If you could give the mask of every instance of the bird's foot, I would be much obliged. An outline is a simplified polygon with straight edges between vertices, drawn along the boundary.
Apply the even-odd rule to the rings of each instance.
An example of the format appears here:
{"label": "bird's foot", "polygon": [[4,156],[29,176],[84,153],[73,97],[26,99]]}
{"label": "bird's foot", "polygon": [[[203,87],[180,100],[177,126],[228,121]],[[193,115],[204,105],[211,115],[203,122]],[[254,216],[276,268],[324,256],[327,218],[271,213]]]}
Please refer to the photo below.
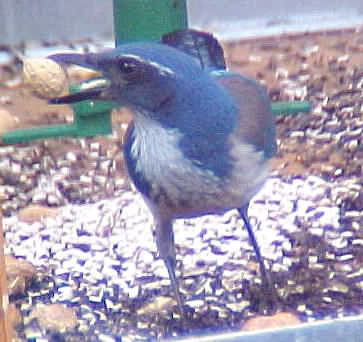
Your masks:
{"label": "bird's foot", "polygon": [[265,314],[269,314],[267,315],[273,314],[277,311],[279,302],[279,296],[276,289],[275,284],[271,279],[270,277],[270,273],[265,272],[265,275],[262,280],[262,284],[261,288],[260,297],[259,311],[263,312]]}

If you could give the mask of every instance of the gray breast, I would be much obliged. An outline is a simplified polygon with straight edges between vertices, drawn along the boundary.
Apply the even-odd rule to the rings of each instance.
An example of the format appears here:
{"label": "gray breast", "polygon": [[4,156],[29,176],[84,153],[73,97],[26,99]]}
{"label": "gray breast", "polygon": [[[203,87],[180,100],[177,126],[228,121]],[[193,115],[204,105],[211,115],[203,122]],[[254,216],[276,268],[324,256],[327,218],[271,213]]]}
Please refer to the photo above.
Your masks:
{"label": "gray breast", "polygon": [[[199,216],[205,214],[223,212],[230,209],[237,208],[249,201],[262,185],[267,172],[262,154],[256,154],[251,145],[238,143],[231,141],[232,148],[231,156],[235,161],[233,169],[227,180],[217,177],[212,171],[201,168],[196,161],[186,159],[178,145],[182,136],[178,129],[165,129],[156,121],[139,113],[142,117],[135,121],[133,143],[130,151],[136,162],[136,171],[142,174],[150,187],[146,200],[154,215],[170,219],[175,218],[182,218]],[[246,165],[245,160],[250,160],[254,163]],[[249,166],[256,165],[256,169]]]}
{"label": "gray breast", "polygon": [[179,147],[179,143],[182,136],[180,132],[176,129],[164,129],[157,121],[140,114],[135,119],[135,125],[133,133],[133,142],[130,153],[136,159],[136,172],[140,172],[150,186],[147,202],[151,202],[155,206],[154,210],[163,210],[168,212],[171,217],[176,215],[181,217],[198,216],[202,212],[215,210],[216,204],[216,198],[220,197],[223,193],[224,181],[215,175],[212,171],[204,169],[198,166],[198,162],[187,159]]}

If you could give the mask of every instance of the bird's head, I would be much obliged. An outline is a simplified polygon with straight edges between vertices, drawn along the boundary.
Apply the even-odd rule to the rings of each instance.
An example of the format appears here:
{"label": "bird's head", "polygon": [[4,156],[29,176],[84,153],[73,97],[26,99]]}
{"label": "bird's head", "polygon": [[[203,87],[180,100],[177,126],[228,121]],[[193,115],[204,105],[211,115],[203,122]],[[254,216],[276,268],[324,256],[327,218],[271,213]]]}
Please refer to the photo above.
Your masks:
{"label": "bird's head", "polygon": [[51,103],[71,103],[86,99],[114,101],[116,106],[125,105],[135,106],[138,110],[150,112],[157,112],[159,107],[172,100],[183,85],[198,77],[202,70],[192,57],[172,47],[157,43],[142,42],[126,44],[118,48],[99,53],[70,54],[56,54],[48,57],[60,64],[74,64],[96,70],[102,73],[104,80],[95,87],[64,97],[53,99]]}

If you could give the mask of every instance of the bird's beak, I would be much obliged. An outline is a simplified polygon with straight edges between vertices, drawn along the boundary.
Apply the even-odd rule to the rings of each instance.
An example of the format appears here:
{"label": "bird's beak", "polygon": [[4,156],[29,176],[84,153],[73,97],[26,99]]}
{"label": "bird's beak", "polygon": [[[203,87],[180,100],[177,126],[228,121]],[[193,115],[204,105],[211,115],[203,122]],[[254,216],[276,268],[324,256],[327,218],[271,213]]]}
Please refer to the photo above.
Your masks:
{"label": "bird's beak", "polygon": [[[72,94],[52,99],[48,102],[52,104],[68,104],[88,100],[94,100],[109,101],[113,102],[113,98],[111,88],[111,81],[106,77],[101,77],[99,78],[95,78],[81,83],[78,91]],[[55,54],[47,57],[61,65],[65,65],[74,64],[104,73],[108,69],[108,65],[111,65],[111,61],[109,55],[106,53],[87,53],[85,54],[67,53],[65,54]],[[118,106],[115,101],[115,107]]]}

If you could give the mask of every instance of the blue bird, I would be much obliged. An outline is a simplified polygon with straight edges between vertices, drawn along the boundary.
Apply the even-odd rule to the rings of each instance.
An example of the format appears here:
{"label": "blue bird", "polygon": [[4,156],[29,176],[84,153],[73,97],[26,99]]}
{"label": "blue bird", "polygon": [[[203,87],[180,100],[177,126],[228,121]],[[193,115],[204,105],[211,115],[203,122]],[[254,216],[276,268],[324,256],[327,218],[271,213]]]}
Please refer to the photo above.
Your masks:
{"label": "blue bird", "polygon": [[184,315],[184,305],[175,273],[176,257],[173,228],[173,219],[190,218],[208,214],[220,214],[232,209],[237,209],[243,220],[259,263],[263,284],[270,293],[274,293],[274,288],[266,271],[262,257],[247,215],[250,200],[262,187],[268,173],[268,161],[276,152],[275,127],[269,98],[264,88],[254,80],[236,73],[226,71],[222,47],[212,35],[192,30],[187,30],[166,35],[161,42],[140,42],[128,43],[106,52],[79,54],[59,54],[48,57],[59,63],[79,65],[100,71],[106,80],[106,84],[75,94],[54,99],[50,103],[70,103],[87,99],[111,100],[118,106],[127,106],[133,110],[133,121],[128,127],[124,147],[124,155],[129,176],[149,207],[155,219],[155,232],[158,251],[166,266],[180,311]]}

